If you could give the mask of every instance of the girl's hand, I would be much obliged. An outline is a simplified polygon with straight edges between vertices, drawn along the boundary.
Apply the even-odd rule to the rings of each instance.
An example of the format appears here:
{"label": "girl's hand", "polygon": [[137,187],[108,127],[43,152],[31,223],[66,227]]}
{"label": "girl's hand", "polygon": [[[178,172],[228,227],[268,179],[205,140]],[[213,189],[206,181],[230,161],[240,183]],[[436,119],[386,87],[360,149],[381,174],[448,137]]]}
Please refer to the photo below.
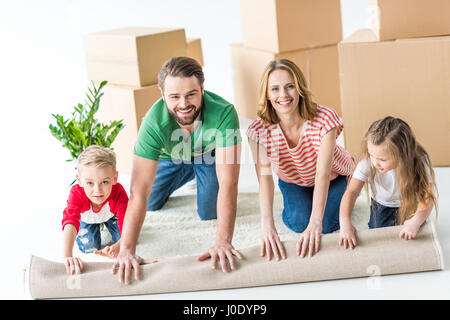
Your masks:
{"label": "girl's hand", "polygon": [[76,257],[64,257],[63,260],[67,273],[73,275],[74,273],[76,274],[80,274],[83,268],[83,263],[81,259]]}
{"label": "girl's hand", "polygon": [[320,243],[320,238],[322,230],[322,224],[320,223],[310,222],[308,226],[300,236],[300,238],[297,244],[297,254],[303,258],[305,257],[307,250],[311,258],[313,254],[318,252]]}
{"label": "girl's hand", "polygon": [[282,259],[286,259],[286,255],[275,226],[272,223],[267,225],[262,225],[261,245],[260,256],[262,257],[267,254],[267,258],[270,262],[272,251],[275,258],[278,262],[281,256]]}
{"label": "girl's hand", "polygon": [[399,237],[405,240],[410,240],[415,238],[420,228],[421,224],[418,223],[416,219],[415,220],[414,217],[409,219],[404,222],[404,226],[400,232]]}
{"label": "girl's hand", "polygon": [[349,248],[352,249],[357,245],[356,236],[355,237],[356,228],[352,225],[351,221],[347,223],[342,223],[340,228],[339,243],[340,246],[344,246],[345,249]]}

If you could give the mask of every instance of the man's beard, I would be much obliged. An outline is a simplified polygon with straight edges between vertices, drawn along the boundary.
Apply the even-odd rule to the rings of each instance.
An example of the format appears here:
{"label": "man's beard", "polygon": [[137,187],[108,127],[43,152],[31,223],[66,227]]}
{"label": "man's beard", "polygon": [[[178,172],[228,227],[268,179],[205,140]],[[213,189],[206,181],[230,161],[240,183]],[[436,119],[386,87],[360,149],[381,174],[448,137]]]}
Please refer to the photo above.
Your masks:
{"label": "man's beard", "polygon": [[[194,105],[190,105],[186,107],[182,108],[176,108],[172,111],[167,108],[168,111],[170,115],[174,118],[177,123],[184,126],[193,124],[195,120],[201,112],[203,104],[203,100],[202,99],[202,103],[198,108]],[[182,117],[182,118],[177,115],[177,111],[182,110],[187,110],[191,109],[192,107],[194,110],[193,114],[188,117]]]}

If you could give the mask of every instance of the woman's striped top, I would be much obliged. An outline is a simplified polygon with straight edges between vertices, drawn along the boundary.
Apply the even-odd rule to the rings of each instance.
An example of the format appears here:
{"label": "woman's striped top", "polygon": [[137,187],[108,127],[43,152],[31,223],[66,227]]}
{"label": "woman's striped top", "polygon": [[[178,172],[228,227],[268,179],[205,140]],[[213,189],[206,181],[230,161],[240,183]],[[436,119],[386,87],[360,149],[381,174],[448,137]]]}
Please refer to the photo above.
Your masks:
{"label": "woman's striped top", "polygon": [[[268,124],[259,118],[253,121],[248,128],[247,135],[250,139],[262,145],[267,149],[268,157],[271,162],[272,168],[279,178],[284,181],[306,187],[314,186],[318,154],[321,140],[324,135],[330,130],[337,127],[337,137],[343,131],[343,124],[336,111],[330,108],[318,105],[316,114],[313,120],[305,121],[302,129],[303,133],[297,145],[293,148],[289,148],[288,144],[282,131],[278,124]],[[353,171],[355,164],[349,152],[337,144],[335,147],[331,171],[330,180],[334,179],[339,175],[348,176]]]}

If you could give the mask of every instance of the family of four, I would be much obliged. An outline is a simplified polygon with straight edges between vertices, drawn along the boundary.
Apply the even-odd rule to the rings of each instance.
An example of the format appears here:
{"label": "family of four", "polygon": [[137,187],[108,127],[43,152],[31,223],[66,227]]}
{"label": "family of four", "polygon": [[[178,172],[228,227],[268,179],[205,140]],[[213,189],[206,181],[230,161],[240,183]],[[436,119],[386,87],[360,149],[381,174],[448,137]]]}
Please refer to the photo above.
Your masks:
{"label": "family of four", "polygon": [[[366,183],[370,186],[371,199],[369,229],[403,224],[399,236],[406,240],[414,238],[436,204],[437,190],[429,156],[416,140],[409,125],[400,119],[388,116],[371,124],[362,140],[362,159],[357,165],[348,151],[335,143],[343,128],[342,120],[332,108],[314,103],[301,70],[289,59],[277,59],[268,64],[261,79],[258,116],[246,130],[254,161],[259,185],[259,202],[261,217],[261,257],[286,259],[286,252],[278,235],[273,216],[274,183],[272,171],[278,176],[278,184],[283,197],[282,220],[288,228],[300,234],[296,249],[297,256],[310,257],[320,249],[320,235],[340,230],[339,243],[345,248],[354,248],[357,244],[356,231],[351,222],[351,213],[357,197]],[[217,219],[216,241],[198,260],[211,259],[211,268],[219,265],[224,272],[235,269],[235,259],[243,259],[232,243],[236,214],[241,147],[238,116],[233,105],[217,95],[204,89],[204,74],[198,62],[188,57],[177,57],[169,60],[163,65],[157,78],[162,96],[149,110],[143,120],[134,149],[134,156],[129,200],[124,189],[118,182],[114,152],[109,149],[97,146],[88,147],[78,158],[77,184],[72,187],[63,216],[63,251],[64,263],[68,273],[77,273],[83,270],[83,261],[71,254],[75,241],[82,252],[95,252],[115,259],[111,272],[118,273],[120,282],[130,283],[132,272],[137,280],[140,276],[140,264],[156,262],[136,255],[136,245],[147,211],[161,209],[174,191],[195,178],[197,182],[197,210],[201,220]],[[114,244],[101,249],[100,226],[105,226],[111,233]]]}

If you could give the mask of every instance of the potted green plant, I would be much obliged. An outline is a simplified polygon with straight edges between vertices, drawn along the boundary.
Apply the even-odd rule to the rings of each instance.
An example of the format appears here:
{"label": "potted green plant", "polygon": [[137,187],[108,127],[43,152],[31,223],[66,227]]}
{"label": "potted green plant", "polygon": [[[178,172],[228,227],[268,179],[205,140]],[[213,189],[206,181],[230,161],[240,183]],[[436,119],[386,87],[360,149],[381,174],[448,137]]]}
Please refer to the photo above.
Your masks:
{"label": "potted green plant", "polygon": [[49,124],[50,133],[57,139],[62,142],[63,147],[69,150],[71,158],[65,161],[72,161],[76,160],[81,152],[90,145],[98,145],[111,148],[111,145],[124,126],[122,120],[112,121],[108,124],[104,124],[95,119],[95,115],[99,108],[100,98],[104,95],[101,91],[103,87],[107,84],[107,80],[100,83],[98,89],[92,81],[92,88],[88,88],[86,95],[87,99],[84,104],[79,103],[75,106],[71,117],[65,119],[62,115],[56,114],[51,115],[57,120],[55,125]]}

